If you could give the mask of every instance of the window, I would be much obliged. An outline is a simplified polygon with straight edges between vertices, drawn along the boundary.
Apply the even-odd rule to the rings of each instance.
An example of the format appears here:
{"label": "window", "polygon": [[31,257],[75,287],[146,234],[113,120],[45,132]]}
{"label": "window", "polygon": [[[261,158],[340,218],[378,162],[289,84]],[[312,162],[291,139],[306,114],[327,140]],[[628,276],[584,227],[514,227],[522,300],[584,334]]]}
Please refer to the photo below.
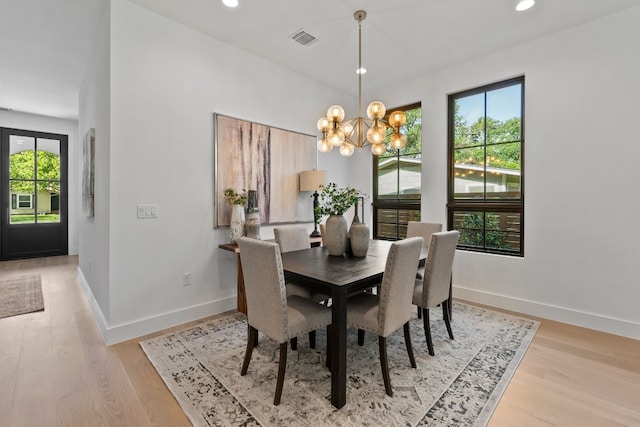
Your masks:
{"label": "window", "polygon": [[33,208],[32,201],[32,195],[28,194],[18,194],[17,197],[17,208],[21,209],[28,208],[26,209],[31,209]]}
{"label": "window", "polygon": [[420,221],[421,187],[421,104],[415,104],[398,108],[389,111],[403,110],[408,118],[401,130],[403,134],[407,136],[407,144],[402,150],[391,150],[380,156],[373,156],[373,234],[375,239],[397,240],[405,237],[408,220]]}
{"label": "window", "polygon": [[524,196],[523,177],[524,119],[524,76],[450,95],[448,101],[448,228],[460,230],[459,249],[523,256],[524,240],[523,230]]}

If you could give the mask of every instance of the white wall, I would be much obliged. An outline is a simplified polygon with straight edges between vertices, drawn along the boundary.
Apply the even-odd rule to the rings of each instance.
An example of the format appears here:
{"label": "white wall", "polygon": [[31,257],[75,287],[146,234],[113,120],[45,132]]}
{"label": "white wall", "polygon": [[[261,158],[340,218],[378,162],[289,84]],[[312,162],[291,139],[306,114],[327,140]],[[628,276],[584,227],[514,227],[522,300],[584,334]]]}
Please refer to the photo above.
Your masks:
{"label": "white wall", "polygon": [[[243,52],[123,0],[112,0],[110,13],[110,44],[101,44],[99,59],[89,75],[83,98],[81,127],[96,126],[97,148],[101,143],[102,125],[108,115],[109,131],[103,136],[106,153],[96,152],[97,160],[109,173],[97,173],[96,182],[106,179],[96,191],[96,218],[87,222],[86,254],[93,259],[94,271],[98,255],[107,260],[108,271],[89,277],[88,263],[81,262],[81,270],[92,293],[95,288],[104,297],[104,282],[106,277],[107,301],[101,300],[93,310],[102,312],[97,317],[107,343],[113,343],[198,318],[236,308],[236,262],[234,254],[218,249],[218,244],[228,241],[228,228],[213,229],[213,112],[316,135],[315,122],[329,104],[342,101],[339,93],[257,57]],[[346,176],[341,163],[321,158],[319,168],[328,170],[330,179],[343,180]],[[159,219],[136,220],[136,204],[158,204]],[[193,285],[183,288],[181,275],[191,272]],[[263,238],[273,237],[271,227],[262,227]],[[104,48],[108,48],[110,63],[105,64]],[[98,206],[98,197],[104,197],[105,205]],[[102,98],[108,92],[110,105]],[[81,247],[81,260],[86,257]],[[109,115],[103,111],[107,104]]]}
{"label": "white wall", "polygon": [[518,258],[457,251],[454,275],[454,296],[640,339],[640,289],[637,271],[640,199],[631,183],[636,181],[636,166],[640,157],[638,102],[640,98],[640,58],[637,41],[640,37],[640,6],[614,15],[406,83],[378,95],[392,106],[394,99],[412,100],[419,92],[423,108],[423,218],[446,223],[446,112],[447,94],[456,92],[519,75],[525,75],[525,257]]}
{"label": "white wall", "polygon": [[68,120],[32,114],[10,111],[0,110],[0,127],[5,127],[52,133],[68,135],[68,189],[69,193],[68,204],[68,253],[71,255],[77,255],[79,250],[78,239],[78,231],[77,222],[80,206],[80,172],[81,168],[79,165],[80,159],[77,154],[77,148],[80,143],[78,136],[78,122],[74,120]]}
{"label": "white wall", "polygon": [[[87,218],[81,208],[81,189],[79,189],[80,207],[78,226],[80,231],[79,242],[80,251],[79,258],[79,277],[94,313],[101,332],[106,335],[110,309],[109,270],[110,260],[109,256],[110,202],[110,78],[110,17],[109,4],[105,1],[105,9],[96,32],[92,54],[80,92],[79,103],[79,132],[82,140],[90,128],[95,128],[95,150],[94,217]],[[77,154],[80,164],[82,157],[82,144],[78,143]]]}

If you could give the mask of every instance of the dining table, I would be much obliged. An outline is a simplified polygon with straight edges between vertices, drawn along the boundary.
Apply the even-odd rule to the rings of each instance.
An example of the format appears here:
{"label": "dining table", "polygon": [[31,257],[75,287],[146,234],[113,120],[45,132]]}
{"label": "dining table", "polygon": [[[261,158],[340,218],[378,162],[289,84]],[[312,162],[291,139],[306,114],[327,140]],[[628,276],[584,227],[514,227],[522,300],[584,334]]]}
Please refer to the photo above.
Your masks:
{"label": "dining table", "polygon": [[[331,402],[334,407],[341,408],[346,404],[347,374],[347,303],[349,297],[380,285],[385,270],[387,255],[393,242],[382,240],[370,240],[368,251],[366,257],[355,257],[347,252],[341,256],[330,256],[326,247],[316,247],[282,254],[282,263],[286,282],[305,287],[315,293],[320,293],[331,298],[332,320],[331,334],[328,338],[330,342]],[[428,248],[424,245],[420,255],[420,264],[426,259]]]}

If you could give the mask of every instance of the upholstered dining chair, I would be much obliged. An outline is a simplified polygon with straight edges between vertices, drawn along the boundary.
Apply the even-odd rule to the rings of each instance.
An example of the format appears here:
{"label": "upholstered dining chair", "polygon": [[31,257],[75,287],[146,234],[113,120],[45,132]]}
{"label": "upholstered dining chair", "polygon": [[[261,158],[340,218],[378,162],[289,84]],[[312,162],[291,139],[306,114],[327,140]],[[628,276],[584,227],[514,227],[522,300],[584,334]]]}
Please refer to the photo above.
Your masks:
{"label": "upholstered dining chair", "polygon": [[[281,257],[279,246],[275,243],[242,237],[238,241],[243,268],[246,292],[249,332],[246,350],[241,372],[243,377],[247,372],[259,331],[279,343],[279,363],[274,405],[280,404],[286,366],[288,341],[296,336],[314,331],[319,328],[327,327],[328,335],[331,322],[331,309],[298,295],[287,296]],[[330,352],[327,348],[327,361]]]}
{"label": "upholstered dining chair", "polygon": [[430,328],[429,309],[438,305],[442,305],[444,320],[450,339],[454,339],[450,322],[451,317],[449,312],[451,305],[450,282],[454,257],[459,235],[459,231],[451,231],[434,233],[431,237],[428,254],[425,264],[423,279],[416,279],[413,294],[413,303],[422,309],[422,315],[429,355],[433,356],[434,352]]}
{"label": "upholstered dining chair", "polygon": [[358,343],[363,346],[365,330],[378,335],[380,360],[386,394],[393,397],[389,371],[387,353],[387,337],[403,326],[405,343],[412,368],[417,368],[411,344],[409,325],[412,307],[411,302],[415,280],[415,272],[418,266],[423,240],[420,236],[393,242],[387,257],[385,270],[383,276],[380,295],[375,295],[368,293],[362,293],[352,297],[348,300],[347,315],[347,324],[352,327],[358,328]]}
{"label": "upholstered dining chair", "polygon": [[[432,233],[440,232],[442,231],[443,225],[439,223],[432,223],[413,221],[409,221],[407,226],[407,230],[406,237],[422,237],[425,245],[430,243]],[[423,278],[424,268],[419,268],[418,271],[419,278]]]}
{"label": "upholstered dining chair", "polygon": [[[279,245],[281,253],[285,253],[305,249],[309,249],[311,246],[308,233],[305,227],[301,226],[274,227],[274,235],[276,243]],[[308,298],[310,298],[318,302],[323,301],[328,297],[321,294],[312,294],[308,289],[292,284],[287,283],[287,295],[299,295]]]}
{"label": "upholstered dining chair", "polygon": [[[281,253],[285,253],[299,250],[308,249],[311,247],[308,233],[305,227],[301,226],[287,226],[274,228],[274,235],[276,243],[279,245]],[[316,302],[324,302],[328,297],[317,293],[313,294],[307,289],[291,283],[287,283],[286,288],[287,296],[296,295],[311,299]],[[311,331],[309,334],[310,347],[315,349],[315,331]],[[291,339],[291,346],[293,350],[297,350],[297,337]]]}

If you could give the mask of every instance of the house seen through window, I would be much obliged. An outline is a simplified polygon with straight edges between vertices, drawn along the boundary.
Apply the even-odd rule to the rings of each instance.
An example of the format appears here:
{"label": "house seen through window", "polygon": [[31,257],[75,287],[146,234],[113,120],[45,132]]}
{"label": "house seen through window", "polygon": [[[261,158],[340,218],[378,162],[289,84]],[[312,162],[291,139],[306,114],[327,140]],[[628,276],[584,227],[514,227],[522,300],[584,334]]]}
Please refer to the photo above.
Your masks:
{"label": "house seen through window", "polygon": [[399,110],[405,111],[407,118],[406,124],[402,127],[401,132],[407,136],[407,143],[405,147],[399,150],[390,150],[379,156],[373,156],[373,234],[376,239],[396,240],[406,237],[407,221],[420,221],[421,186],[421,104],[414,104],[408,106],[387,110],[391,112]]}
{"label": "house seen through window", "polygon": [[459,249],[507,254],[523,256],[523,238],[524,191],[523,182],[524,111],[524,76],[450,95],[448,103],[448,174],[448,227],[460,231]]}

